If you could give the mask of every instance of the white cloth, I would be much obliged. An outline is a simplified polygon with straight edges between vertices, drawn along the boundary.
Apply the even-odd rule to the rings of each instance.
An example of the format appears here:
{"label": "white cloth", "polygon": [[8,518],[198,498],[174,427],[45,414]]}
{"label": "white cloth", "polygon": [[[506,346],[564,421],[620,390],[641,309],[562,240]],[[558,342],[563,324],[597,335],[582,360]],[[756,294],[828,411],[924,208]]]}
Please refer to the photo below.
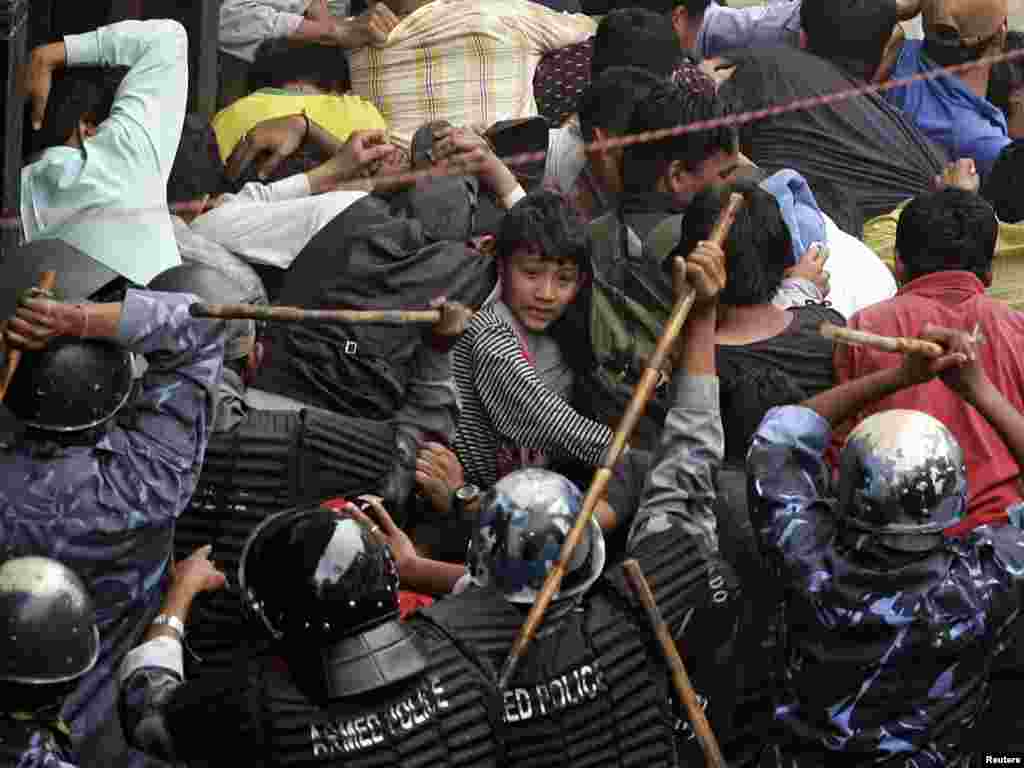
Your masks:
{"label": "white cloth", "polygon": [[121,666],[119,676],[119,686],[123,686],[124,682],[137,670],[148,667],[156,667],[173,671],[183,680],[184,676],[182,644],[177,638],[161,635],[138,646],[126,654]]}
{"label": "white cloth", "polygon": [[294,34],[302,22],[311,0],[223,0],[220,9],[219,34],[219,47],[221,51],[250,63],[254,62],[257,50],[266,40],[286,38]]}
{"label": "white cloth", "polygon": [[565,196],[570,194],[586,163],[586,157],[583,150],[584,142],[578,123],[574,118],[564,126],[549,131],[549,141],[545,164],[544,184],[554,184]]}
{"label": "white cloth", "polygon": [[861,241],[841,230],[829,216],[823,214],[826,226],[826,234],[829,253],[825,266],[830,275],[830,293],[827,299],[838,312],[848,318],[861,309],[894,296],[898,289],[894,276],[886,264],[869,248]]}
{"label": "white cloth", "polygon": [[287,269],[299,253],[318,232],[338,215],[367,194],[361,191],[340,191],[311,196],[308,177],[304,174],[297,174],[272,184],[249,183],[236,195],[226,195],[222,204],[194,220],[191,227],[194,232],[219,244],[249,262]]}
{"label": "white cloth", "polygon": [[21,176],[21,220],[26,241],[49,238],[62,239],[132,281],[143,285],[163,270],[181,264],[166,199],[166,185],[177,150],[184,119],[188,86],[188,42],[184,27],[174,20],[126,21],[65,38],[67,66],[129,66],[129,70],[118,87],[109,116],[99,126],[95,136],[84,141],[83,149],[60,145],[45,150],[38,161],[23,168]]}

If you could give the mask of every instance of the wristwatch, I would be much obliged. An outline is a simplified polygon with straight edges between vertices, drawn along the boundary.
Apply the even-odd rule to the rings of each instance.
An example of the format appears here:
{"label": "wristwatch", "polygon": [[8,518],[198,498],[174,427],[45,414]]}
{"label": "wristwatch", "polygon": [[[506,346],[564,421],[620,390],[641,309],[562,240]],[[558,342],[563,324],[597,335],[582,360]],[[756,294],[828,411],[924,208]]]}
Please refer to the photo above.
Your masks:
{"label": "wristwatch", "polygon": [[151,622],[155,625],[168,627],[176,633],[180,642],[184,645],[185,639],[185,627],[181,620],[175,616],[167,614],[160,614]]}
{"label": "wristwatch", "polygon": [[452,492],[452,501],[451,510],[453,515],[459,520],[463,520],[467,518],[467,513],[473,516],[477,512],[481,496],[481,490],[477,485],[471,484],[465,484]]}

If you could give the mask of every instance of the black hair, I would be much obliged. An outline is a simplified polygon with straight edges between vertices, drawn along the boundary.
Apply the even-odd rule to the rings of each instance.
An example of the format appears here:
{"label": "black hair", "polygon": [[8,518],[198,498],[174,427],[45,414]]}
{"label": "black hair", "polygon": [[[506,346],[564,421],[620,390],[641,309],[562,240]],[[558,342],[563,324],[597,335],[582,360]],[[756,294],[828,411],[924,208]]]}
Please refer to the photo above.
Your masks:
{"label": "black hair", "polygon": [[581,273],[590,273],[590,241],[585,224],[565,197],[553,191],[543,190],[526,196],[518,202],[503,218],[496,240],[496,251],[499,258],[507,259],[518,249],[525,248],[547,259],[572,260]]}
{"label": "black hair", "polygon": [[594,127],[600,127],[613,136],[621,136],[628,132],[634,106],[647,98],[653,88],[663,81],[650,71],[637,67],[609,67],[600,76],[594,78],[579,97],[578,110],[581,132],[585,141],[592,141]]}
{"label": "black hair", "polygon": [[614,10],[604,17],[598,25],[594,40],[591,64],[591,79],[595,78],[612,66],[633,66],[648,70],[662,77],[668,78],[683,58],[683,51],[673,27],[661,15],[639,8],[626,8]]}
{"label": "black hair", "polygon": [[[700,240],[707,240],[730,192],[741,193],[746,200],[736,216],[725,245],[727,276],[727,283],[719,298],[724,305],[749,306],[771,302],[781,283],[785,270],[792,256],[791,236],[775,197],[750,180],[740,180],[728,185],[713,185],[694,196],[683,217],[680,240],[673,254],[687,256]],[[668,270],[672,263],[670,258],[664,266]]]}
{"label": "black hair", "polygon": [[832,62],[860,80],[870,80],[877,70],[899,17],[896,0],[804,0],[800,9],[801,27],[806,34],[808,51]]}
{"label": "black hair", "polygon": [[351,89],[350,68],[343,49],[331,46],[294,44],[284,40],[268,40],[260,46],[248,75],[247,85],[250,92],[269,87],[281,87],[290,82],[305,82],[312,83],[325,92],[343,93]]}
{"label": "black hair", "polygon": [[935,192],[924,193],[915,198],[905,207],[897,226],[895,248],[911,279],[939,271],[954,270],[970,271],[982,278],[990,272],[998,233],[998,225],[993,207],[978,194],[951,187]]}
{"label": "black hair", "polygon": [[981,188],[981,195],[992,205],[999,220],[1008,223],[1017,223],[1024,220],[1024,195],[1021,195],[1021,186],[1024,182],[1024,140],[1016,140],[1003,148],[989,173],[985,178]]}
{"label": "black hair", "polygon": [[772,407],[800,403],[807,397],[806,392],[790,374],[773,367],[738,370],[735,376],[723,375],[721,381],[720,405],[724,434],[724,462],[730,465],[743,467],[749,446],[764,416]]}
{"label": "black hair", "polygon": [[54,73],[52,83],[43,118],[41,129],[32,136],[32,153],[66,143],[75,132],[81,119],[86,119],[98,125],[109,117],[117,89],[127,70],[123,67],[108,68],[90,67],[78,67]]}
{"label": "black hair", "polygon": [[657,13],[667,15],[672,13],[674,9],[681,6],[685,8],[689,17],[694,19],[703,15],[711,4],[711,0],[629,0],[630,5]]}
{"label": "black hair", "polygon": [[216,153],[216,138],[211,125],[205,117],[197,114],[188,114],[185,119],[179,144],[167,183],[167,199],[169,204],[186,202],[196,200],[207,194],[215,195],[225,191],[226,185],[223,165]]}
{"label": "black hair", "polygon": [[[625,190],[649,191],[665,173],[673,161],[680,160],[688,171],[696,171],[703,162],[718,152],[733,153],[738,150],[738,136],[734,126],[721,126],[711,129],[671,135],[662,139],[633,144],[625,148],[623,164],[623,181]],[[688,90],[667,81],[654,86],[646,99],[635,104],[627,133],[634,134],[669,129],[697,122],[725,117],[727,110],[712,89]]]}

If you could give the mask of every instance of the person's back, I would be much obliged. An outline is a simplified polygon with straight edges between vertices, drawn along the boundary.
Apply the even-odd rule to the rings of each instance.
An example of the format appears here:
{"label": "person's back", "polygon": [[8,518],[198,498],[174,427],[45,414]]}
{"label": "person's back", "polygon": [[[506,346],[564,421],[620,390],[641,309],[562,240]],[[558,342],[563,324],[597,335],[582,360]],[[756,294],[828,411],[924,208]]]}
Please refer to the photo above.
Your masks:
{"label": "person's back", "polygon": [[[20,332],[49,343],[42,350],[25,352],[5,401],[25,427],[24,434],[0,451],[0,549],[12,555],[57,555],[84,578],[94,595],[102,645],[98,665],[86,675],[65,706],[64,715],[74,725],[76,738],[86,738],[105,726],[114,702],[113,668],[134,641],[137,625],[156,607],[167,570],[175,520],[194,488],[208,437],[208,418],[222,366],[223,338],[220,322],[191,319],[187,306],[192,297],[129,291],[124,303],[71,305],[34,295],[23,299],[8,333],[8,343],[27,344]],[[140,383],[132,381],[132,353],[146,355],[149,366]],[[33,308],[49,317],[45,325],[29,312]]]}
{"label": "person's back", "polygon": [[[479,669],[447,635],[427,627],[413,628],[398,622],[398,572],[390,551],[377,532],[352,515],[352,504],[339,498],[316,507],[282,512],[269,518],[248,538],[239,568],[239,585],[257,626],[269,633],[275,655],[258,657],[224,675],[183,682],[181,636],[155,623],[122,669],[122,720],[133,744],[165,759],[202,759],[214,743],[250,765],[406,766],[421,760],[436,766],[502,766],[496,733],[500,720],[500,702]],[[209,574],[208,547],[178,566],[164,611],[187,622],[189,605],[199,592],[224,586],[224,574]]]}
{"label": "person's back", "polygon": [[963,539],[948,539],[942,531],[963,513],[967,488],[963,453],[945,426],[921,412],[897,410],[880,413],[863,422],[850,436],[842,452],[838,500],[826,493],[824,452],[832,425],[892,385],[876,377],[836,389],[798,405],[771,410],[759,429],[746,462],[753,490],[751,512],[757,532],[786,593],[784,656],[785,685],[777,701],[776,718],[782,730],[780,746],[790,766],[961,765],[970,747],[966,739],[985,708],[991,659],[1006,625],[1020,610],[1020,531],[982,528]]}
{"label": "person's back", "polygon": [[543,52],[581,42],[594,34],[598,23],[586,15],[558,13],[530,0],[462,0],[388,0],[388,4],[402,18],[383,44],[352,51],[350,62],[353,91],[378,107],[393,134],[393,140],[407,149],[416,129],[425,122],[445,119],[456,125],[489,124],[501,120],[537,115],[532,79]]}
{"label": "person's back", "polygon": [[[911,121],[877,94],[868,94],[809,109],[787,112],[740,126],[741,151],[770,174],[788,167],[804,175],[826,213],[847,230],[850,217],[832,205],[827,191],[835,186],[853,197],[862,216],[871,217],[891,210],[908,198],[928,189],[934,176],[942,171],[943,160]],[[802,99],[823,96],[857,87],[858,82],[829,62],[800,50],[781,46],[750,49],[728,57],[737,66],[734,74],[720,88],[719,94],[739,112],[783,105]],[[848,233],[859,237],[859,230]]]}
{"label": "person's back", "polygon": [[[918,336],[926,323],[973,332],[976,328],[986,342],[980,349],[982,363],[996,387],[1019,409],[1024,409],[1024,366],[1019,355],[1024,335],[1024,316],[985,294],[986,283],[991,283],[991,268],[998,224],[990,206],[977,195],[962,190],[950,189],[918,197],[905,208],[897,228],[897,271],[903,286],[896,297],[858,312],[848,323],[853,329],[889,335]],[[866,414],[892,408],[907,408],[926,412],[944,421],[964,448],[970,481],[969,516],[973,524],[1005,520],[1007,508],[1022,499],[1019,466],[1005,443],[975,409],[965,408],[959,398],[937,381],[891,395],[870,407]],[[834,362],[838,381],[845,381],[899,365],[897,356],[863,348],[838,348]]]}
{"label": "person's back", "polygon": [[[32,58],[33,119],[45,147],[40,157],[21,171],[21,216],[25,239],[60,238],[137,284],[143,284],[164,269],[180,263],[167,204],[166,186],[181,134],[187,93],[187,40],[184,28],[174,20],[124,21],[36,49]],[[50,77],[61,68],[89,65],[129,66],[113,97],[101,92],[90,100],[88,84],[80,85],[73,71],[63,74],[50,96]]]}

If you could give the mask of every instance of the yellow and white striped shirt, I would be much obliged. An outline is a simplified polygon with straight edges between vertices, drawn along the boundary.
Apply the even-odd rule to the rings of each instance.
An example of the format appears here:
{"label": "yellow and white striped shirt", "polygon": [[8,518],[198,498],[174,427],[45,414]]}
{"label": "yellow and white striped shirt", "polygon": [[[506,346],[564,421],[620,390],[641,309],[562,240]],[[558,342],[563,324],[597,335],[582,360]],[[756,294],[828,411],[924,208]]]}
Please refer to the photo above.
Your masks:
{"label": "yellow and white striped shirt", "polygon": [[350,61],[352,91],[375,104],[388,124],[395,143],[408,149],[414,131],[426,122],[444,119],[456,125],[491,124],[500,120],[532,116],[538,113],[533,91],[533,75],[542,53],[587,39],[596,32],[596,21],[586,15],[555,12],[529,0],[433,0],[400,21],[383,45],[352,51]]}

